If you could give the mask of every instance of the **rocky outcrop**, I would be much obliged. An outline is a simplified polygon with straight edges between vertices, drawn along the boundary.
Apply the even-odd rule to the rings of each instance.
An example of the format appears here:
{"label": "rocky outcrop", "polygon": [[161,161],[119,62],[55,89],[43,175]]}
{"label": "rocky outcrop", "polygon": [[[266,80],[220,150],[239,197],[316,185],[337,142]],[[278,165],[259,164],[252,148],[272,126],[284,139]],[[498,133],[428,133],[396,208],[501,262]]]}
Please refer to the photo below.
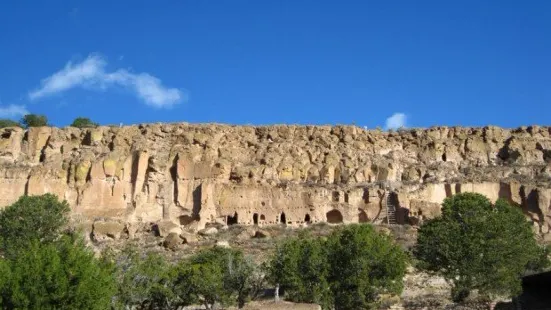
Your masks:
{"label": "rocky outcrop", "polygon": [[[350,126],[234,126],[213,124],[195,125],[185,124],[153,124],[123,127],[101,127],[90,129],[38,127],[25,131],[19,128],[0,128],[0,206],[10,205],[22,195],[53,193],[70,202],[75,217],[89,221],[115,221],[134,228],[136,223],[159,223],[163,234],[179,233],[180,229],[197,231],[212,223],[224,224],[267,225],[279,223],[298,225],[319,222],[382,222],[386,216],[384,204],[389,199],[399,206],[396,216],[399,223],[417,223],[440,212],[440,204],[444,198],[459,192],[473,191],[484,194],[493,199],[504,198],[519,206],[534,223],[536,229],[544,235],[549,231],[551,199],[551,129],[547,127],[523,127],[515,129],[442,127],[385,132]],[[117,225],[117,233],[98,231],[97,236],[119,237]],[[105,223],[94,225],[105,231]]]}

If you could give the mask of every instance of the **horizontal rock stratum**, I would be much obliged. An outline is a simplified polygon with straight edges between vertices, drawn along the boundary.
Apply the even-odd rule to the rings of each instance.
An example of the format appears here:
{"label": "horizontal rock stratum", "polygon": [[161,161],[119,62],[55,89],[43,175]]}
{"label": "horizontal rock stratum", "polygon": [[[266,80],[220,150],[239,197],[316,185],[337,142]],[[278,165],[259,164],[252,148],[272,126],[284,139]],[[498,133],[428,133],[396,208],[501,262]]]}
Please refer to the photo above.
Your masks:
{"label": "horizontal rock stratum", "polygon": [[53,193],[68,201],[75,217],[87,220],[114,220],[124,225],[164,221],[192,229],[200,229],[210,222],[268,225],[283,222],[294,225],[312,222],[376,222],[385,220],[387,199],[398,207],[396,217],[398,223],[414,223],[438,214],[444,198],[456,193],[471,191],[484,194],[491,199],[504,198],[519,206],[534,223],[534,227],[545,236],[549,230],[551,195],[551,128],[531,126],[514,129],[443,127],[386,132],[350,126],[242,126],[181,123],[177,124],[152,124],[121,127],[101,127],[90,129],[39,127],[30,129],[8,128],[0,129],[0,206],[10,205],[22,195]]}

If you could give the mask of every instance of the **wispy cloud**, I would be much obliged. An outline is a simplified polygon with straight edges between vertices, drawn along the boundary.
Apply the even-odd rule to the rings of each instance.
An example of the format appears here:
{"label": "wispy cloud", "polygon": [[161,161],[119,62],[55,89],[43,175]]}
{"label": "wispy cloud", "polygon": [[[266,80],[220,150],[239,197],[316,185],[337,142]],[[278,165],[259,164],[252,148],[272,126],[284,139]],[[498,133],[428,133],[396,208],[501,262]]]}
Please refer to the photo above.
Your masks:
{"label": "wispy cloud", "polygon": [[105,74],[104,69],[106,62],[100,56],[90,56],[81,63],[75,64],[68,62],[63,69],[44,79],[41,82],[42,87],[29,93],[29,98],[33,100],[48,96],[57,93],[62,92],[74,87],[81,86],[88,83],[92,84],[101,82]]}
{"label": "wispy cloud", "polygon": [[119,69],[113,72],[106,72],[107,61],[102,57],[98,55],[91,55],[80,63],[75,64],[68,62],[65,67],[57,72],[41,81],[41,87],[29,93],[29,100],[36,100],[44,97],[63,92],[72,88],[79,87],[84,87],[92,89],[105,89],[109,87],[122,87],[132,91],[140,99],[148,105],[159,108],[165,107],[169,107],[180,102],[184,99],[184,95],[181,90],[174,88],[168,88],[163,85],[161,80],[147,73],[133,73],[124,69]]}
{"label": "wispy cloud", "polygon": [[404,127],[406,127],[407,123],[407,118],[406,114],[402,113],[394,113],[393,115],[386,119],[385,129],[396,129]]}
{"label": "wispy cloud", "polygon": [[3,118],[13,118],[20,117],[24,115],[29,113],[25,106],[20,105],[16,105],[10,104],[12,105],[4,106],[0,105],[0,117]]}
{"label": "wispy cloud", "polygon": [[157,107],[161,107],[174,104],[180,101],[183,96],[180,90],[173,88],[165,88],[162,84],[161,80],[147,73],[133,74],[123,69],[104,76],[104,82],[117,84],[134,90],[137,96],[150,105]]}

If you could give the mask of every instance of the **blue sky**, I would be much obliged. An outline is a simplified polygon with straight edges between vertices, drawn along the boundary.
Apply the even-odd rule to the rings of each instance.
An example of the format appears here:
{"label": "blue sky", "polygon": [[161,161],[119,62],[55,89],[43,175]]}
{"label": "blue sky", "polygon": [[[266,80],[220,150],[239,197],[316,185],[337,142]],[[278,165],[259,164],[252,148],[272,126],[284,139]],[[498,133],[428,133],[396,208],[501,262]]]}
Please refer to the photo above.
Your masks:
{"label": "blue sky", "polygon": [[46,114],[54,125],[65,126],[78,116],[86,116],[103,124],[158,122],[211,122],[241,124],[355,124],[372,128],[389,126],[426,127],[437,125],[497,125],[507,127],[535,124],[550,125],[551,103],[551,1],[492,1],[468,0],[458,1],[244,0],[111,1],[0,1],[0,116],[17,119],[26,112]]}

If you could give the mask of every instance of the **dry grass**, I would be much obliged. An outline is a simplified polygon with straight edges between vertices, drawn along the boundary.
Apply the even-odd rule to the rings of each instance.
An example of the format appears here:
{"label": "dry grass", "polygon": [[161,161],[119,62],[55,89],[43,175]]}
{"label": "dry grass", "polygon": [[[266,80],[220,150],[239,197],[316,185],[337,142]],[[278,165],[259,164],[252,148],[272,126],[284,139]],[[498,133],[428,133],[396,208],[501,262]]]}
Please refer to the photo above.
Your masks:
{"label": "dry grass", "polygon": [[[177,261],[195,253],[202,249],[211,247],[215,245],[217,241],[228,241],[232,248],[240,249],[247,255],[251,256],[256,262],[263,262],[270,256],[278,243],[290,237],[297,236],[303,231],[313,236],[322,237],[327,236],[333,231],[343,225],[334,225],[323,223],[318,223],[303,227],[293,227],[282,225],[275,225],[262,227],[252,226],[232,225],[228,227],[218,227],[218,233],[206,236],[197,235],[197,242],[182,245],[178,250],[174,251],[166,250],[162,245],[164,238],[156,236],[150,231],[145,230],[138,234],[132,239],[113,240],[108,242],[94,245],[98,251],[108,248],[118,251],[129,245],[145,252],[157,252],[161,254],[171,261]],[[401,225],[374,225],[375,229],[383,233],[391,234],[399,245],[406,250],[409,250],[415,242],[416,238],[416,230],[414,227]],[[264,238],[253,237],[256,231],[260,231],[269,236]]]}

